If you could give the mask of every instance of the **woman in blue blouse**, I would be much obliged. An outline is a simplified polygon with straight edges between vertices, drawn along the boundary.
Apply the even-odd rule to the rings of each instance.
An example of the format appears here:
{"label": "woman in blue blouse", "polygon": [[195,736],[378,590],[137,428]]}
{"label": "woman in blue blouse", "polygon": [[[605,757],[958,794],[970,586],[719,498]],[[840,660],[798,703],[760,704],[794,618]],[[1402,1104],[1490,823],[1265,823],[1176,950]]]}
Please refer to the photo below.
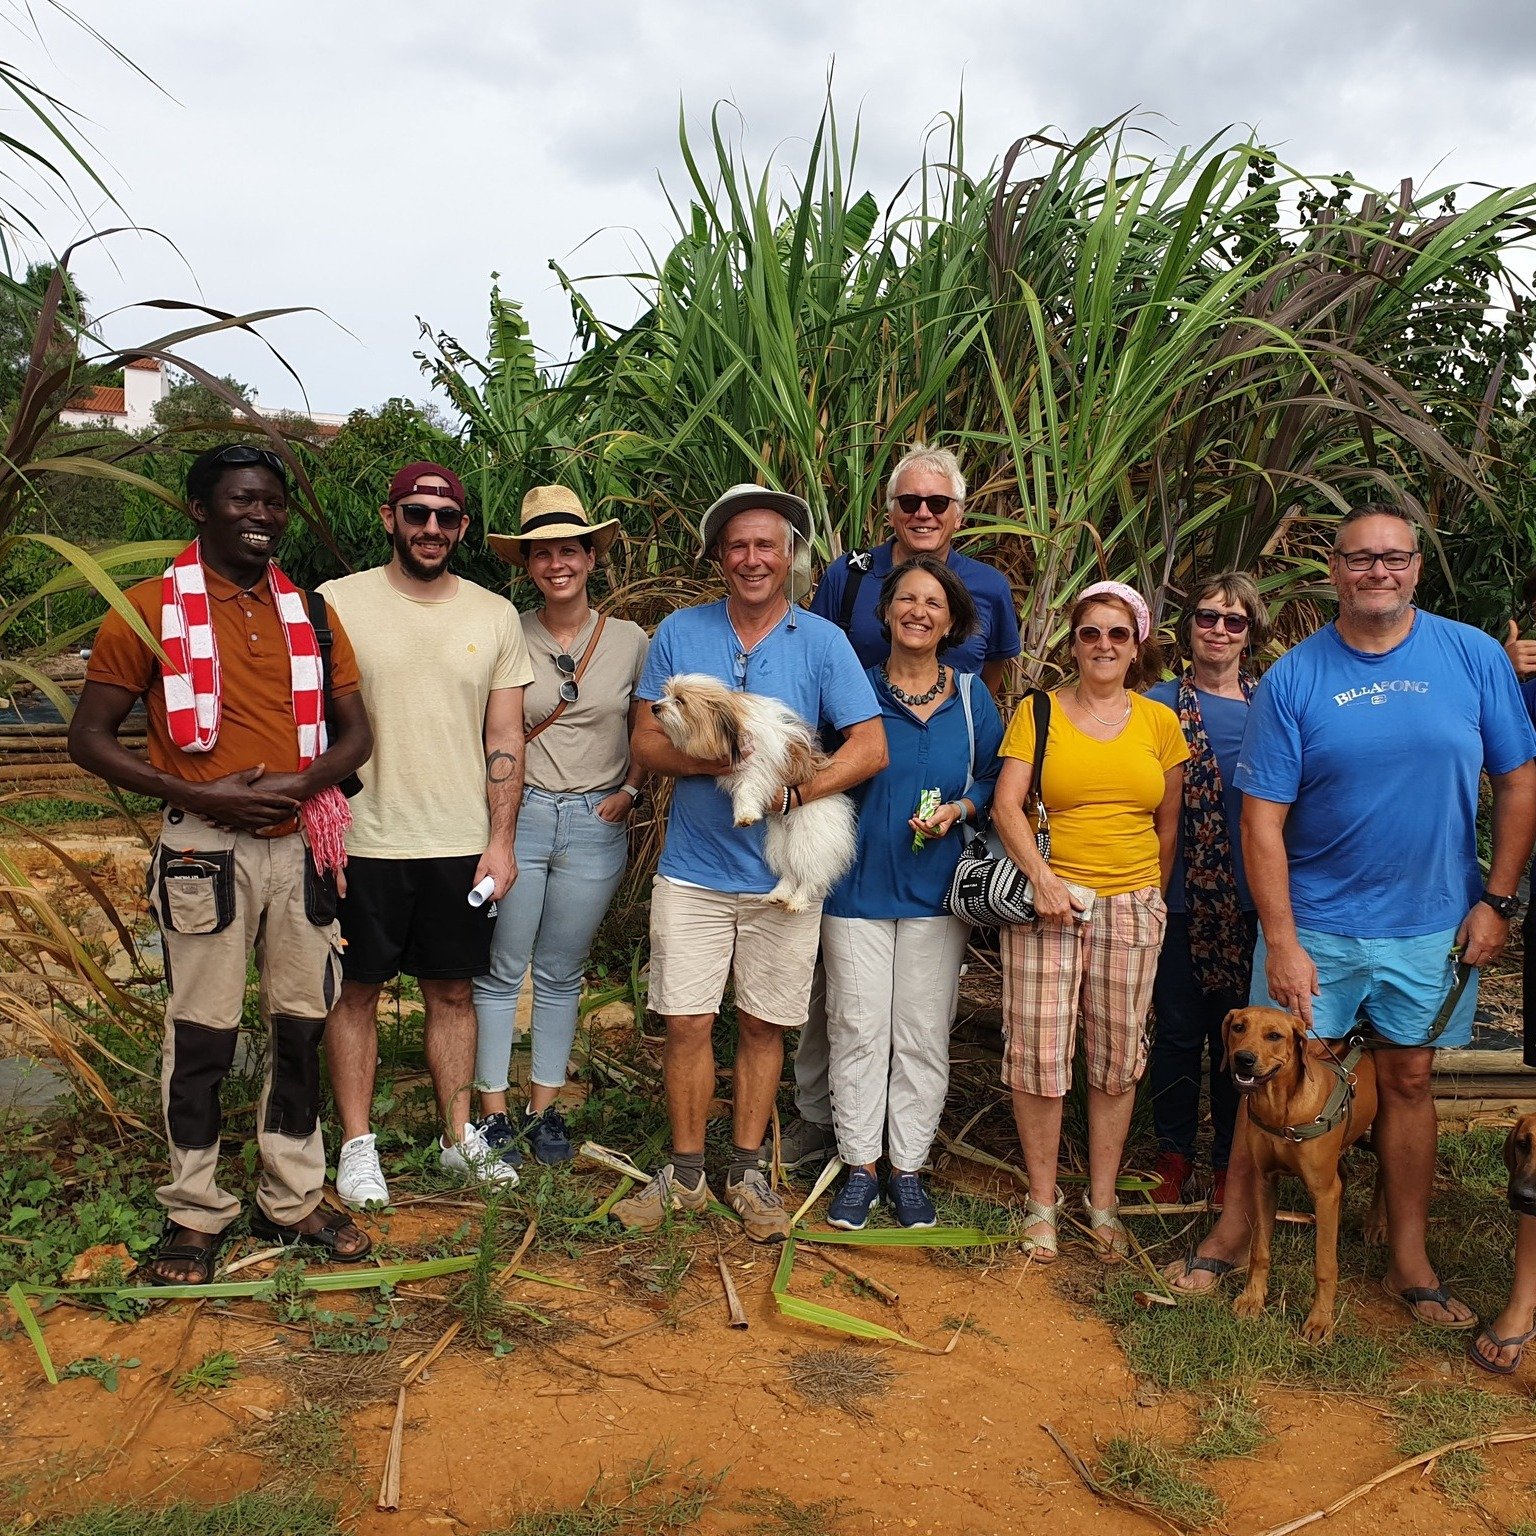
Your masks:
{"label": "woman in blue blouse", "polygon": [[832,1226],[861,1229],[881,1192],[875,1166],[883,1149],[891,1162],[886,1199],[902,1226],[932,1227],[936,1212],[919,1176],[935,1136],[948,1085],[949,1032],[955,1014],[967,926],[944,911],[944,899],[964,841],[957,824],[975,819],[991,802],[1003,725],[986,687],[938,661],[939,651],[962,643],[976,625],[975,603],[944,563],[921,554],[893,568],[883,581],[876,614],[890,635],[890,656],[868,672],[879,698],[889,751],[889,766],[854,792],[859,801],[858,850],[854,867],[824,903],[822,931],[833,1117],[840,1157],[851,1172],[827,1213]]}

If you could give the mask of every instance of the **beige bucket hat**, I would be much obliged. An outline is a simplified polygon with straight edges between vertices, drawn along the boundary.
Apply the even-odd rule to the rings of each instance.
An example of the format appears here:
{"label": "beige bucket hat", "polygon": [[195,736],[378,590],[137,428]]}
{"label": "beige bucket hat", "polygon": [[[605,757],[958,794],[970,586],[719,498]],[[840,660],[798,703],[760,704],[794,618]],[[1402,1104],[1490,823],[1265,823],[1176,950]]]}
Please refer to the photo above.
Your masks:
{"label": "beige bucket hat", "polygon": [[487,542],[494,553],[514,567],[523,568],[525,561],[521,545],[526,541],[580,538],[583,534],[591,536],[595,553],[601,557],[610,548],[619,531],[618,519],[592,524],[579,497],[565,486],[549,485],[530,488],[520,506],[520,529],[514,534],[487,534]]}

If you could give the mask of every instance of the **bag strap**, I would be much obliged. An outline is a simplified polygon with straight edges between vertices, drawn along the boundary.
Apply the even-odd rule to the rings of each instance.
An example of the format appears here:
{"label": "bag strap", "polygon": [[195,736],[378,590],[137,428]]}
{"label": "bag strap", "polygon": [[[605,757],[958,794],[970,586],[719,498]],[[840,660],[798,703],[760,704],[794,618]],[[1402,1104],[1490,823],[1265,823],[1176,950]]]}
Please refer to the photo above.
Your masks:
{"label": "bag strap", "polygon": [[848,573],[837,624],[846,633],[850,633],[857,596],[863,582],[872,567],[873,550],[863,551],[850,551],[848,557]]}
{"label": "bag strap", "polygon": [[962,791],[961,799],[968,795],[974,784],[975,744],[975,733],[971,691],[971,686],[975,674],[957,672],[954,677],[964,714],[968,741],[967,776],[965,787]]}
{"label": "bag strap", "polygon": [[1035,731],[1035,740],[1032,767],[1031,791],[1034,796],[1038,813],[1044,815],[1044,807],[1042,783],[1043,767],[1051,716],[1051,702],[1049,692],[1044,689],[1037,689],[1030,692]]}
{"label": "bag strap", "polygon": [[315,636],[321,664],[323,702],[326,722],[334,721],[332,687],[332,655],[334,635],[329,623],[329,614],[325,598],[318,590],[308,589],[305,593],[307,613]]}
{"label": "bag strap", "polygon": [[[600,613],[592,635],[574,674],[573,683],[579,684],[595,652],[606,621],[606,615]],[[565,710],[567,701],[562,697],[554,710],[536,726],[525,734],[525,745],[533,740],[555,722]]]}

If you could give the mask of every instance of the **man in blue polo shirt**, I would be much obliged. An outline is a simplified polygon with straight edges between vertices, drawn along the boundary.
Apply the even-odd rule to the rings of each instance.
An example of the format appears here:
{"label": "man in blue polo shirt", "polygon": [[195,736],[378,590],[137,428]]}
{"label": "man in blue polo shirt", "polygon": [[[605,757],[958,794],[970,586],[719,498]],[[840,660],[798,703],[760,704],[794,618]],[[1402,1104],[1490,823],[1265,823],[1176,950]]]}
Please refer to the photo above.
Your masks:
{"label": "man in blue polo shirt", "polygon": [[[1338,616],[1272,666],[1255,694],[1234,781],[1244,794],[1243,849],[1250,887],[1260,918],[1251,1001],[1291,1010],[1321,1039],[1341,1040],[1365,1017],[1385,1045],[1375,1053],[1379,1107],[1372,1134],[1383,1177],[1390,1253],[1383,1288],[1419,1322],[1449,1330],[1473,1327],[1472,1310],[1442,1284],[1426,1252],[1426,1231],[1436,1152],[1436,1119],[1430,1085],[1434,1049],[1468,1044],[1476,1001],[1476,972],[1502,949],[1519,906],[1515,891],[1536,833],[1536,739],[1509,665],[1492,637],[1412,606],[1421,562],[1414,519],[1402,508],[1375,504],[1349,512],[1339,524],[1330,565]],[[1253,1207],[1250,1169],[1234,1157],[1222,1219],[1174,1283],[1185,1290],[1200,1270],[1216,1278],[1242,1259]],[[1475,851],[1479,778],[1485,771],[1493,791],[1493,853],[1485,884]],[[1457,959],[1473,970],[1458,999]]]}
{"label": "man in blue polo shirt", "polygon": [[[777,883],[763,856],[765,825],[736,828],[729,799],[714,780],[731,765],[692,758],[672,746],[649,709],[641,709],[632,738],[633,758],[646,769],[676,779],[665,842],[652,892],[649,1006],[666,1020],[664,1075],[672,1137],[671,1159],[642,1190],[613,1209],[626,1225],[651,1231],[675,1208],[703,1210],[711,1197],[704,1176],[705,1127],[716,1078],[711,1032],[728,975],[734,980],[738,1020],[733,1097],[733,1146],[724,1193],[754,1241],[780,1240],[789,1233],[789,1215],[760,1169],[760,1153],[783,1063],[782,1031],[805,1023],[820,926],[820,909],[794,914],[764,899]],[[827,767],[799,788],[802,802],[847,790],[886,766],[886,746],[878,702],[853,650],[837,627],[792,605],[784,595],[796,538],[810,534],[809,508],[799,497],[739,484],[712,504],[701,523],[701,549],[718,559],[727,591],[725,600],[673,613],[657,629],[636,694],[654,703],[673,674],[706,673],[738,689],[777,698],[814,726],[824,723],[843,735]]]}
{"label": "man in blue polo shirt", "polygon": [[[922,553],[942,561],[967,590],[976,608],[977,626],[967,640],[942,652],[940,659],[957,672],[977,673],[995,699],[1004,685],[1010,663],[1021,651],[1014,596],[1006,578],[993,567],[955,551],[953,541],[964,520],[966,481],[954,453],[917,443],[903,455],[887,481],[886,510],[892,538],[870,550],[842,555],[827,568],[810,603],[811,610],[844,628],[864,668],[884,662],[891,648],[875,610],[883,580],[892,568]],[[821,975],[818,971],[808,1020],[795,1053],[796,1118],[785,1128],[780,1149],[783,1166],[789,1170],[821,1162],[835,1149],[829,1082],[829,1051]]]}

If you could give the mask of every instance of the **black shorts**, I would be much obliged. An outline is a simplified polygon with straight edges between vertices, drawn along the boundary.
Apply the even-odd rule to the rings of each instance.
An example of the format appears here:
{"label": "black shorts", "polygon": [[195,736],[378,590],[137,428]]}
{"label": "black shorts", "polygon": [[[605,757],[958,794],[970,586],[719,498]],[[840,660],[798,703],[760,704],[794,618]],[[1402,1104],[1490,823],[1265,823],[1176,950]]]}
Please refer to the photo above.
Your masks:
{"label": "black shorts", "polygon": [[347,894],[340,904],[344,979],[381,985],[402,973],[421,979],[466,979],[486,974],[490,967],[490,951],[495,922],[493,902],[474,909],[467,902],[479,855],[419,859],[349,858],[346,867]]}

